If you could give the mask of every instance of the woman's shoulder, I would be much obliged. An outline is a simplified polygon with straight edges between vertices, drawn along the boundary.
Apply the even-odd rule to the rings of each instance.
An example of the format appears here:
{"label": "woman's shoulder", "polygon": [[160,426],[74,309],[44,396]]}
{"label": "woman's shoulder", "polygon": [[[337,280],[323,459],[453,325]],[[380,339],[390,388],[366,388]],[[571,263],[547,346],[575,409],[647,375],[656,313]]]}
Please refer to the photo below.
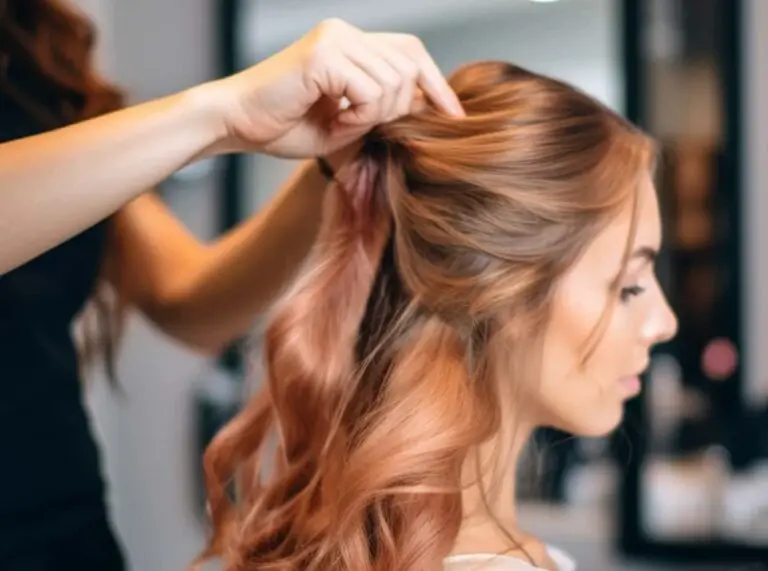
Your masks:
{"label": "woman's shoulder", "polygon": [[[480,554],[466,554],[450,556],[444,560],[443,571],[541,571],[539,567],[535,567],[530,563],[516,557],[501,555],[478,553]],[[576,571],[575,561],[563,551],[554,547],[548,546],[547,550],[550,557],[557,566],[558,571]]]}

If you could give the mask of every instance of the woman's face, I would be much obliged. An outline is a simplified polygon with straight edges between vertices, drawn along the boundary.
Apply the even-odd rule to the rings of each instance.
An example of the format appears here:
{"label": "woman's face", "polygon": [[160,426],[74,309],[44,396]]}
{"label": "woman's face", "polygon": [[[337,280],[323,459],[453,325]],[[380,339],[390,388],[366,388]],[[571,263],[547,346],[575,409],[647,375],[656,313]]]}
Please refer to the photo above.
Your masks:
{"label": "woman's face", "polygon": [[[655,275],[654,260],[661,244],[661,222],[656,192],[649,175],[641,185],[637,216],[637,228],[626,273],[619,284],[618,293],[610,287],[618,276],[630,231],[632,212],[630,206],[597,237],[578,262],[562,279],[555,296],[550,323],[544,339],[540,385],[533,389],[536,402],[533,423],[552,426],[576,435],[599,436],[614,430],[622,420],[624,402],[637,395],[641,389],[639,376],[649,365],[650,351],[655,344],[673,338],[677,329],[677,320],[666,300]],[[602,317],[606,321],[600,325],[601,337],[592,337]],[[584,363],[585,349],[594,348],[588,360]]]}

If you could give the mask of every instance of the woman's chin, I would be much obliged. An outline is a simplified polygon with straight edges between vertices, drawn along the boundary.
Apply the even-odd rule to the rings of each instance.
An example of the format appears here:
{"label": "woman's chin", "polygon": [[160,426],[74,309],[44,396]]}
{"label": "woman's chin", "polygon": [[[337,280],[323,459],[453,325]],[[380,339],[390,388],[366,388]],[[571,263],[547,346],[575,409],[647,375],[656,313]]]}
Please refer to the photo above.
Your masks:
{"label": "woman's chin", "polygon": [[564,422],[553,423],[555,428],[562,431],[579,437],[590,438],[598,438],[608,436],[620,426],[624,417],[624,407],[620,406],[613,410],[606,410],[596,414],[585,415],[568,419]]}

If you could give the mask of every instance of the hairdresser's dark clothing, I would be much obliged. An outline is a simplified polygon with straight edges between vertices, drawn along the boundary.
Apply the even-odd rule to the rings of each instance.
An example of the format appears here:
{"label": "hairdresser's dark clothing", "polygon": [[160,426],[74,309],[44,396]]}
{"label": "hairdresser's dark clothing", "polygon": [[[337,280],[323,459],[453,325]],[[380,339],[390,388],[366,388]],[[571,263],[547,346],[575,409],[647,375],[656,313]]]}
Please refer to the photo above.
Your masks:
{"label": "hairdresser's dark clothing", "polygon": [[[0,491],[0,570],[5,571],[119,571],[123,569],[121,552],[110,528],[99,456],[84,404],[75,346],[71,332],[72,321],[94,290],[106,241],[106,224],[101,223],[18,268],[0,276]],[[0,92],[0,138],[3,142],[40,132],[42,128],[5,95]]]}

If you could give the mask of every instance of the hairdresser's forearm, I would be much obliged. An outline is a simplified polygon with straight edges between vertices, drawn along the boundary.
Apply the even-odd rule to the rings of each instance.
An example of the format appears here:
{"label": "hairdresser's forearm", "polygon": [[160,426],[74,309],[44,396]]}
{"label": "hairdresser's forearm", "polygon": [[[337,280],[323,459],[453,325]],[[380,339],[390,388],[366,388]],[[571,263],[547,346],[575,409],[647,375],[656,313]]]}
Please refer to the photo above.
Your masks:
{"label": "hairdresser's forearm", "polygon": [[158,183],[214,145],[223,134],[203,100],[189,92],[153,101],[66,128],[0,145],[0,274],[22,264],[112,214],[127,202]]}
{"label": "hairdresser's forearm", "polygon": [[[205,257],[192,272],[177,274],[176,287],[166,287],[169,294],[150,316],[170,335],[200,349],[215,352],[248,332],[257,316],[274,300],[295,274],[309,252],[319,229],[324,194],[327,183],[312,160],[299,167],[264,210],[210,246]],[[164,281],[173,281],[171,275]]]}

